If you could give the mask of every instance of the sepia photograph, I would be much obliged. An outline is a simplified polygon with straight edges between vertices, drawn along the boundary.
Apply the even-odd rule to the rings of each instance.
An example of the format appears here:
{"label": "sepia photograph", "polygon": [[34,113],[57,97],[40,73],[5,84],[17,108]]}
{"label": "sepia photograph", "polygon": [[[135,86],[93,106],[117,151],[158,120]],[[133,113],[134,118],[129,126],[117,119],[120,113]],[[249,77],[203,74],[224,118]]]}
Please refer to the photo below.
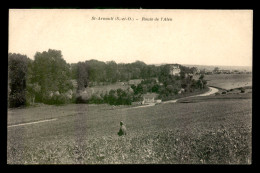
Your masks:
{"label": "sepia photograph", "polygon": [[7,159],[7,165],[55,165],[154,164],[225,165],[252,165],[252,78],[253,10],[237,9],[122,9],[9,9],[8,22],[8,44]]}

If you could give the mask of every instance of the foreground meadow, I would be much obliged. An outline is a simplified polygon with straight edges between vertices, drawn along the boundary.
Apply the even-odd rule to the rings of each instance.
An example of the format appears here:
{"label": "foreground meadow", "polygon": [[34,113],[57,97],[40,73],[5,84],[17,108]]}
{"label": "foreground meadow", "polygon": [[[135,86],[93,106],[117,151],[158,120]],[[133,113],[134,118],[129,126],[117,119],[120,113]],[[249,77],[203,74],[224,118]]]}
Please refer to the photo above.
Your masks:
{"label": "foreground meadow", "polygon": [[[96,164],[131,163],[135,164],[142,163],[148,164],[152,163],[193,164],[251,164],[251,158],[252,98],[250,92],[236,97],[230,95],[220,96],[209,96],[199,100],[192,102],[161,104],[151,107],[135,109],[130,109],[126,106],[121,106],[114,108],[108,105],[88,105],[84,104],[78,105],[73,104],[64,106],[53,106],[41,105],[34,107],[19,109],[13,109],[8,111],[8,125],[34,121],[45,119],[55,118],[56,120],[43,123],[12,127],[8,127],[7,160],[8,164]],[[124,121],[126,125],[128,134],[124,137],[117,137],[120,121]]]}

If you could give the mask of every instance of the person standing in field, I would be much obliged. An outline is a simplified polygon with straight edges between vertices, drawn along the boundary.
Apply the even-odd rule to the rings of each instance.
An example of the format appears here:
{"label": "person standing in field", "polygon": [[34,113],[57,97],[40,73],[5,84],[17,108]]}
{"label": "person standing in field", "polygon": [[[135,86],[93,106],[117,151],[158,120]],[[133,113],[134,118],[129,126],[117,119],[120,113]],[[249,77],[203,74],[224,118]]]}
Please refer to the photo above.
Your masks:
{"label": "person standing in field", "polygon": [[126,127],[123,122],[122,120],[120,123],[120,128],[118,134],[119,136],[126,135]]}

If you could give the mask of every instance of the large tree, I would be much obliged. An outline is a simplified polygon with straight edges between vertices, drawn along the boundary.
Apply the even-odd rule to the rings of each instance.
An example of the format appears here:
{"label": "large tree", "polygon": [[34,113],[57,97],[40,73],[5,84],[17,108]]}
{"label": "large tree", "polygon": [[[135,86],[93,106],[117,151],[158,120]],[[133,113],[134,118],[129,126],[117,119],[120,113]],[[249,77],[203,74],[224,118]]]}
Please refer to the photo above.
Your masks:
{"label": "large tree", "polygon": [[78,86],[78,90],[80,90],[85,89],[88,85],[88,74],[87,67],[86,63],[82,62],[79,62],[77,65],[76,73]]}
{"label": "large tree", "polygon": [[106,68],[107,80],[112,83],[116,82],[118,79],[119,78],[118,67],[115,61],[110,61],[106,63]]}
{"label": "large tree", "polygon": [[70,67],[63,58],[61,52],[62,51],[49,49],[48,52],[45,51],[41,53],[37,52],[34,57],[35,59],[33,63],[33,68],[32,70],[34,74],[31,80],[33,84],[34,83],[38,83],[41,88],[41,94],[40,92],[41,97],[39,101],[41,101],[50,92],[56,92],[63,93],[67,91],[72,88],[72,84],[70,80]]}
{"label": "large tree", "polygon": [[13,53],[9,53],[8,56],[8,77],[9,97],[9,106],[12,107],[16,107],[21,106],[26,104],[26,83],[27,67],[29,58],[25,55],[17,54]]}

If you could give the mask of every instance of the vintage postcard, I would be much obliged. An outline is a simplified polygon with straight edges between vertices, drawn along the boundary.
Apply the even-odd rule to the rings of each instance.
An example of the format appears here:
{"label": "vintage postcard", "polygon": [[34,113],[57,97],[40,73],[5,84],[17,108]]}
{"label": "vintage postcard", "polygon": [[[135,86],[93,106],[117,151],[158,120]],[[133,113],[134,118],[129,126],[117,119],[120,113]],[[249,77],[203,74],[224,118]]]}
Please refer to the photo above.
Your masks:
{"label": "vintage postcard", "polygon": [[253,30],[253,10],[204,10],[120,9],[9,9],[8,82],[7,164],[170,164],[252,164],[252,52]]}

